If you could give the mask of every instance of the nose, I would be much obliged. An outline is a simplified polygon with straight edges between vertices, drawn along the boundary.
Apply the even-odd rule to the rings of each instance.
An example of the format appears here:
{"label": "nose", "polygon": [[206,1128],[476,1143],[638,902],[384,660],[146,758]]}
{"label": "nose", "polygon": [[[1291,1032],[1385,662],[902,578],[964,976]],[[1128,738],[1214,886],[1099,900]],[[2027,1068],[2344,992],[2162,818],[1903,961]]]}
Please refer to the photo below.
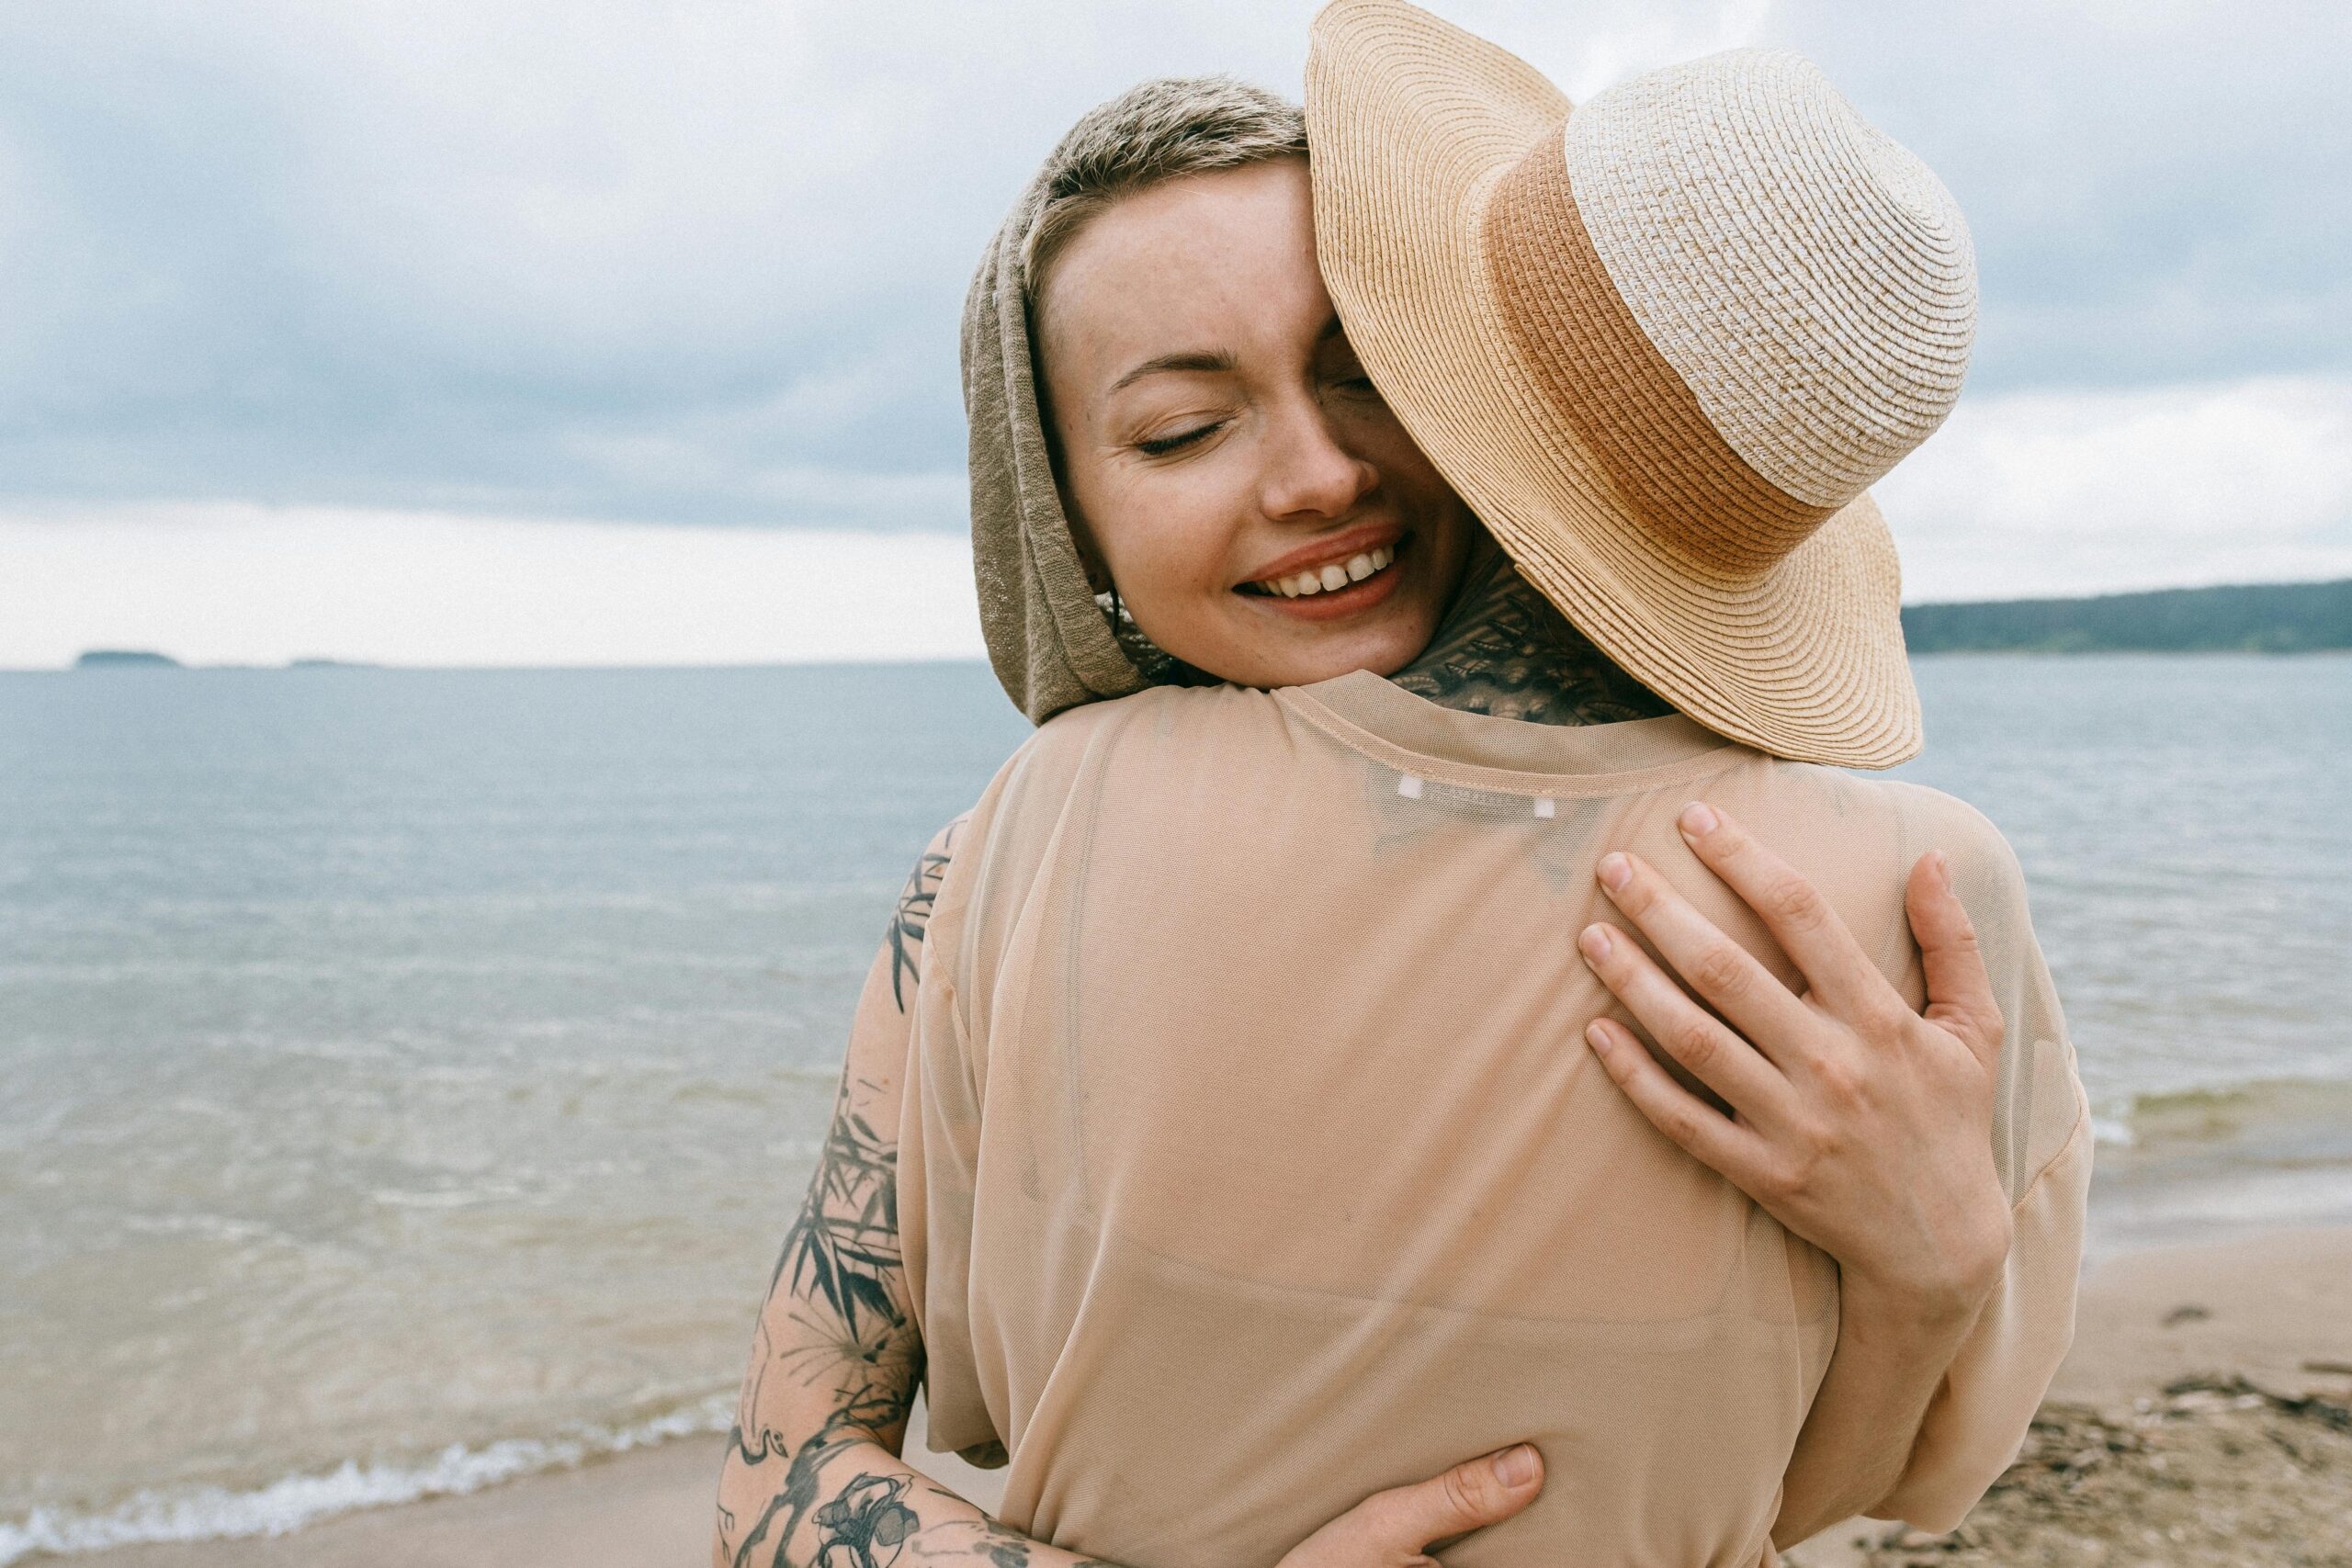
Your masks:
{"label": "nose", "polygon": [[1326,522],[1345,516],[1379,483],[1378,469],[1341,444],[1325,410],[1312,398],[1303,398],[1282,412],[1271,434],[1261,502],[1266,516],[1277,522]]}

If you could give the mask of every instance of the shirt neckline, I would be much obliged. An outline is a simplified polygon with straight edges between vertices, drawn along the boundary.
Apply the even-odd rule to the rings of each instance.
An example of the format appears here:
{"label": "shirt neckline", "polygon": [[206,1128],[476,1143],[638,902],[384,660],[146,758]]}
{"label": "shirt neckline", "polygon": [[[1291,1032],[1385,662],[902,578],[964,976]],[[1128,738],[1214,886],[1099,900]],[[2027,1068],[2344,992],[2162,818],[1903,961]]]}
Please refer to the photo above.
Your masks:
{"label": "shirt neckline", "polygon": [[1424,699],[1368,671],[1357,671],[1312,684],[1278,690],[1272,694],[1300,717],[1341,743],[1409,776],[1451,782],[1467,787],[1529,795],[1590,796],[1627,793],[1718,769],[1746,749],[1680,715],[1591,726],[1547,725],[1450,709]]}

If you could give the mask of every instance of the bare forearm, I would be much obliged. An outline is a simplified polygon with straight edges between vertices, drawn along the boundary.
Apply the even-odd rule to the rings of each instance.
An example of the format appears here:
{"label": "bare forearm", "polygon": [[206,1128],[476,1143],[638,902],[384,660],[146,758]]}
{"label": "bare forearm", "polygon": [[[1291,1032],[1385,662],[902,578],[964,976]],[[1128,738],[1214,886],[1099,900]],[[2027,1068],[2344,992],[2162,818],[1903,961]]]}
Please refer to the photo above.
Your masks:
{"label": "bare forearm", "polygon": [[898,1459],[924,1362],[898,1225],[899,1100],[928,921],[958,823],[933,839],[909,879],[861,999],[831,1129],[801,1210],[786,1235],[756,1328],[752,1356],[719,1481],[713,1563],[719,1568],[889,1568],[911,1542],[922,1557],[953,1568],[1076,1568],[1082,1559],[1021,1536]]}
{"label": "bare forearm", "polygon": [[989,1517],[981,1509],[909,1466],[884,1444],[868,1438],[829,1444],[812,1464],[792,1466],[792,1484],[777,1489],[775,1516],[765,1529],[749,1534],[733,1557],[720,1559],[724,1568],[796,1568],[818,1564],[876,1568],[907,1552],[940,1568],[1113,1568],[1108,1564],[1034,1540]]}
{"label": "bare forearm", "polygon": [[1887,1495],[1900,1478],[1930,1402],[1974,1318],[1974,1309],[1944,1303],[1931,1304],[1849,1280],[1841,1292],[1840,1338],[1784,1475],[1782,1506],[1772,1533],[1777,1546],[1792,1546],[1855,1514],[1867,1512]]}

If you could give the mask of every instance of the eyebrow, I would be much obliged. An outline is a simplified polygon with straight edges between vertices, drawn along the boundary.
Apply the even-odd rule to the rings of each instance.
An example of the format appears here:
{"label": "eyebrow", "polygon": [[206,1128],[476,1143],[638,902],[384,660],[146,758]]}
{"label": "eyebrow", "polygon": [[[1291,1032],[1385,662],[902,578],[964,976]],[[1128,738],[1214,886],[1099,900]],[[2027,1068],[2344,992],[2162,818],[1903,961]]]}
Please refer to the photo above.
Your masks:
{"label": "eyebrow", "polygon": [[1112,385],[1109,391],[1115,392],[1138,380],[1155,374],[1173,372],[1230,373],[1235,367],[1235,360],[1229,353],[1222,351],[1185,351],[1158,356],[1141,363],[1129,370]]}

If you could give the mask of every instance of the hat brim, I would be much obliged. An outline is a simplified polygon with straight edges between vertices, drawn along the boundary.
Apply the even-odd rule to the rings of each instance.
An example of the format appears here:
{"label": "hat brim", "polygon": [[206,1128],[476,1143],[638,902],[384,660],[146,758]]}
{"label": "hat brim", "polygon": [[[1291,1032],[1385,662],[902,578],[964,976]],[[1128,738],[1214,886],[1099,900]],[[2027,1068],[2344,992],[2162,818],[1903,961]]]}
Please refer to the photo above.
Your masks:
{"label": "hat brim", "polygon": [[1867,494],[1833,514],[1787,557],[1759,572],[1729,572],[1668,554],[1572,428],[1554,412],[1509,341],[1484,252],[1486,199],[1541,137],[1558,136],[1571,104],[1524,62],[1400,0],[1334,0],[1314,22],[1306,97],[1317,242],[1321,269],[1352,347],[1408,432],[1527,576],[1597,647],[1679,710],[1719,733],[1780,757],[1853,767],[1888,768],[1919,751],[1922,723],[1901,632],[1899,563],[1883,519]]}

